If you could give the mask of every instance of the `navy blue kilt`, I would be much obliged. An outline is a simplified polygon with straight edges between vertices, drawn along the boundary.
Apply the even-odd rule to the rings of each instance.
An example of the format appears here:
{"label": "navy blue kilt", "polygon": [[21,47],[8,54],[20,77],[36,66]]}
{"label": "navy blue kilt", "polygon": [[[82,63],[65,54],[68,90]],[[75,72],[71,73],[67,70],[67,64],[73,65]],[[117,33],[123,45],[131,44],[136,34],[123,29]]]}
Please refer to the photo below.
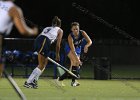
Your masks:
{"label": "navy blue kilt", "polygon": [[34,51],[35,51],[47,58],[49,55],[51,43],[50,39],[48,37],[41,35],[39,35],[36,39],[34,43]]}

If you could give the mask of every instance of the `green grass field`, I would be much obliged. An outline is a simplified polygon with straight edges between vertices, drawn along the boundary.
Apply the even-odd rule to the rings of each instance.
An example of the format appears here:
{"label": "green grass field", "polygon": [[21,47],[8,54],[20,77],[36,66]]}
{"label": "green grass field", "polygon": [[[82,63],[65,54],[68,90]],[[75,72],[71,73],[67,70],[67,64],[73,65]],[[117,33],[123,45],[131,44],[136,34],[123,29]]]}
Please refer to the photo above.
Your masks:
{"label": "green grass field", "polygon": [[[82,84],[78,87],[71,87],[70,84],[71,81],[70,80],[66,80],[63,82],[67,85],[64,87],[60,87],[55,83],[53,79],[49,79],[45,78],[39,80],[39,88],[37,89],[28,89],[23,87],[23,84],[26,79],[20,78],[15,78],[15,80],[26,96],[27,98],[27,100],[140,100],[140,81],[134,80],[80,80],[78,81]],[[6,79],[2,79],[1,81],[0,79],[0,100],[20,100],[20,99],[12,88],[11,86]]]}

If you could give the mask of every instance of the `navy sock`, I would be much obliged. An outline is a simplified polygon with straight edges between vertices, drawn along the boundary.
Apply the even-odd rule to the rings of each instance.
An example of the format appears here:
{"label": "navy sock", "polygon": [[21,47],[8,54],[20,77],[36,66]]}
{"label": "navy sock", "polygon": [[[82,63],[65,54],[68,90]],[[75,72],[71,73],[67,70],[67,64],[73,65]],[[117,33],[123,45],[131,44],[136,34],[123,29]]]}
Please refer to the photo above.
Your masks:
{"label": "navy sock", "polygon": [[62,81],[67,78],[67,72],[66,72],[61,76],[59,77],[59,81]]}
{"label": "navy sock", "polygon": [[[80,67],[74,66],[72,66],[72,72],[78,77],[80,77],[79,73]],[[72,77],[72,78],[72,82],[76,82],[74,81],[78,78]]]}

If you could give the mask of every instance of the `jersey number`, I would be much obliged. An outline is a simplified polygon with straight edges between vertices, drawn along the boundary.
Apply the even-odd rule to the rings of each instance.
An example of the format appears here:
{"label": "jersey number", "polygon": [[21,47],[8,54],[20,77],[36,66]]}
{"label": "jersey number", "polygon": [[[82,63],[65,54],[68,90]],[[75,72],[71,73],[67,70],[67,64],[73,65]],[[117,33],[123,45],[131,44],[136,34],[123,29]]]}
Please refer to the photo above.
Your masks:
{"label": "jersey number", "polygon": [[48,28],[47,31],[46,29],[44,33],[47,34],[51,29],[52,28]]}

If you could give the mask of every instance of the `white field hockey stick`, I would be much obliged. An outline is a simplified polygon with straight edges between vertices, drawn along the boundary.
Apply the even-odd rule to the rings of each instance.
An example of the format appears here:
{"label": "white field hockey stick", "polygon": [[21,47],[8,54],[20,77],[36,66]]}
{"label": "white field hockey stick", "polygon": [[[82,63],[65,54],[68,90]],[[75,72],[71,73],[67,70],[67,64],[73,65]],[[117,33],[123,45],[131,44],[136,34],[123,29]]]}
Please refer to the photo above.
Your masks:
{"label": "white field hockey stick", "polygon": [[[21,99],[22,100],[27,100],[25,96],[21,90],[18,86],[16,82],[14,80],[8,73],[6,70],[6,68],[3,72],[5,76],[12,86]],[[2,49],[2,40],[3,36],[1,34],[0,37],[0,57],[2,57],[2,53],[1,55]],[[4,63],[3,61],[2,63]]]}
{"label": "white field hockey stick", "polygon": [[68,72],[68,73],[76,78],[78,78],[76,75],[66,68],[55,61],[49,57],[46,58],[51,62],[55,64],[59,67]]}
{"label": "white field hockey stick", "polygon": [[8,73],[5,69],[4,72],[3,72],[6,77],[11,84],[14,89],[17,93],[21,99],[22,100],[27,100],[25,96],[21,90],[18,86],[17,84],[13,79]]}

